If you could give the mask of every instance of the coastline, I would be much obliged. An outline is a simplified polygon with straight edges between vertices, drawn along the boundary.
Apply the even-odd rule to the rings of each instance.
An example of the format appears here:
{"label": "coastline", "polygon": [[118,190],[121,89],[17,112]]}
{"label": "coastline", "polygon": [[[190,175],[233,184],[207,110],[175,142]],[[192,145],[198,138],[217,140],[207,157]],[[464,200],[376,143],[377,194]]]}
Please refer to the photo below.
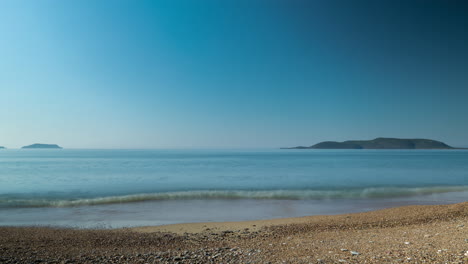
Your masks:
{"label": "coastline", "polygon": [[0,227],[0,262],[11,263],[17,261],[21,263],[35,261],[63,263],[103,262],[154,263],[237,263],[241,262],[262,263],[279,263],[283,261],[290,263],[412,263],[416,262],[437,263],[462,263],[468,260],[468,201],[463,203],[444,205],[421,205],[407,206],[360,213],[238,222],[199,223],[103,230],[86,230],[34,227]]}
{"label": "coastline", "polygon": [[197,234],[232,231],[239,232],[243,231],[247,229],[251,232],[260,231],[271,228],[298,226],[297,225],[322,227],[339,226],[343,224],[360,226],[371,225],[378,223],[377,219],[384,219],[384,222],[394,225],[405,224],[411,224],[415,222],[423,222],[436,216],[443,218],[448,216],[440,214],[442,212],[447,213],[460,211],[468,216],[468,202],[463,203],[440,205],[413,205],[382,209],[365,212],[352,213],[335,215],[316,215],[300,217],[277,218],[273,219],[245,221],[225,222],[182,223],[176,224],[138,227],[119,229],[114,230],[129,230],[144,233],[152,233],[156,232],[171,233],[182,235],[186,233]]}

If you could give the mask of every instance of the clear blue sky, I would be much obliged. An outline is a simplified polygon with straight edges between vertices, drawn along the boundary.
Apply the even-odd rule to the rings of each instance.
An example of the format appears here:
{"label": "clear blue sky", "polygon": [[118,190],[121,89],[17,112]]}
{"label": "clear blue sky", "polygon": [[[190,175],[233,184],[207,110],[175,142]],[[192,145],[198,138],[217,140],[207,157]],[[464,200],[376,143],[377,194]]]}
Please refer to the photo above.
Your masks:
{"label": "clear blue sky", "polygon": [[368,139],[377,137],[432,138],[457,146],[468,146],[468,8],[464,1],[244,1],[199,1],[117,1],[94,0],[66,1],[0,0],[0,145],[14,148],[33,143],[56,143],[69,148],[157,148],[180,147],[273,147],[308,145],[325,140]]}

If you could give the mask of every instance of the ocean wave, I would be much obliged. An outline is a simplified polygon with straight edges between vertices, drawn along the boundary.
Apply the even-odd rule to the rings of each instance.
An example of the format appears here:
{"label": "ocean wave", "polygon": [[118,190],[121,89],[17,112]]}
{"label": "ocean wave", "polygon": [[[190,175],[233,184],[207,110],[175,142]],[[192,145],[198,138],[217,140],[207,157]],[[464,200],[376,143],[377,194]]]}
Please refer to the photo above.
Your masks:
{"label": "ocean wave", "polygon": [[282,200],[314,200],[329,199],[388,198],[413,196],[434,194],[452,192],[461,192],[468,191],[468,186],[445,186],[443,187],[422,187],[414,188],[392,187],[380,187],[359,189],[337,190],[258,190],[254,191],[244,190],[205,190],[189,191],[148,193],[90,198],[72,199],[49,199],[43,198],[39,199],[31,198],[26,199],[8,198],[0,198],[0,207],[69,207],[91,205],[97,205],[153,201],[176,200],[198,200],[233,199],[259,199]]}

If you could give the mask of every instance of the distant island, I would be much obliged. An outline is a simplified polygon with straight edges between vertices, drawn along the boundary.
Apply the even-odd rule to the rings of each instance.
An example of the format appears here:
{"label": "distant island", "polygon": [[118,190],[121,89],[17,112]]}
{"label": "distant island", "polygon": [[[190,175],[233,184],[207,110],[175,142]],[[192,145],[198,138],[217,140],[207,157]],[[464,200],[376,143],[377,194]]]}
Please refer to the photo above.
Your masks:
{"label": "distant island", "polygon": [[5,147],[1,146],[0,145],[0,149],[5,149]]}
{"label": "distant island", "polygon": [[322,142],[308,147],[302,146],[287,148],[283,149],[456,149],[442,142],[434,140],[428,139],[409,139],[387,138],[377,138],[372,140],[353,140],[341,142],[329,141]]}
{"label": "distant island", "polygon": [[37,143],[35,144],[34,144],[22,147],[22,149],[61,149],[63,148],[55,144],[41,144]]}

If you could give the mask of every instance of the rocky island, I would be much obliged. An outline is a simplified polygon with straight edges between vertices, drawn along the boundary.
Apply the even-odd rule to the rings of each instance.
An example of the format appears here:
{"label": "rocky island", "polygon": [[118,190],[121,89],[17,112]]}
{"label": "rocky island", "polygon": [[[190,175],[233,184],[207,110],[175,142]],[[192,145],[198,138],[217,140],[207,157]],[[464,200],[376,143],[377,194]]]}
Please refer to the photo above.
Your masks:
{"label": "rocky island", "polygon": [[55,144],[43,144],[37,143],[35,144],[34,144],[22,147],[22,149],[61,149],[63,148]]}
{"label": "rocky island", "polygon": [[284,149],[456,149],[442,142],[434,140],[428,139],[410,139],[388,138],[377,138],[372,140],[353,140],[341,142],[329,141],[322,142],[309,147],[303,146],[293,147]]}

